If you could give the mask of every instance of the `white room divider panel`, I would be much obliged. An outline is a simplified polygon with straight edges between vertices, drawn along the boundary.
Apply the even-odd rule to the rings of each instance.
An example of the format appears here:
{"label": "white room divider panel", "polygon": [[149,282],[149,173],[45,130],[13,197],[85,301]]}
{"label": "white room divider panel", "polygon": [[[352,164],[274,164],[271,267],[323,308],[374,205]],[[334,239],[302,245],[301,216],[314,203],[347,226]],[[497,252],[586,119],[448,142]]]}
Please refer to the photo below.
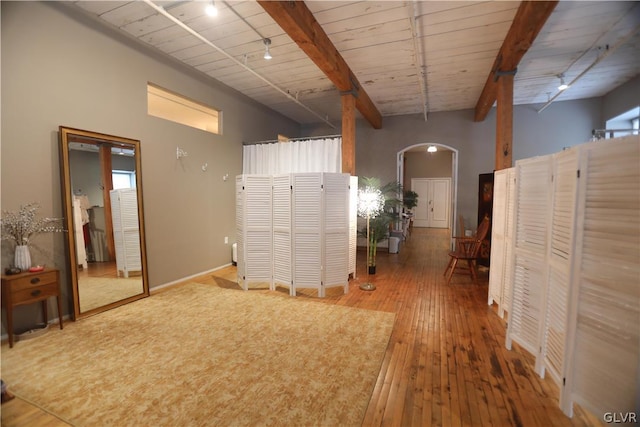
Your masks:
{"label": "white room divider panel", "polygon": [[236,212],[237,228],[238,264],[238,282],[246,291],[250,283],[269,283],[269,289],[273,289],[273,269],[272,212],[272,177],[268,175],[242,175],[236,178],[237,197]]}
{"label": "white room divider panel", "polygon": [[322,259],[324,260],[322,285],[321,292],[323,297],[326,287],[344,286],[344,292],[348,293],[349,257],[350,206],[349,199],[350,176],[346,174],[332,174],[324,173],[323,177],[323,250]]}
{"label": "white room divider panel", "polygon": [[293,237],[293,288],[316,288],[321,295],[322,264],[322,174],[318,173],[292,174],[293,195],[292,199]]}
{"label": "white room divider panel", "polygon": [[274,254],[273,271],[274,286],[278,284],[289,287],[290,294],[294,296],[293,286],[292,267],[292,210],[291,199],[292,187],[290,174],[273,176],[273,250]]}
{"label": "white room divider panel", "polygon": [[516,177],[517,193],[515,205],[516,228],[515,233],[513,294],[507,332],[507,348],[511,348],[511,340],[516,341],[524,348],[536,356],[536,372],[543,373],[542,360],[539,356],[544,309],[544,293],[545,289],[547,249],[547,233],[551,200],[550,195],[552,157],[546,156],[523,160],[516,162]]}
{"label": "white room divider panel", "polygon": [[357,220],[358,184],[358,176],[350,176],[349,199],[349,268],[348,273],[355,279],[357,270],[356,266],[357,244]]}
{"label": "white room divider panel", "polygon": [[244,232],[245,234],[244,224],[245,220],[244,213],[245,208],[244,204],[244,176],[239,174],[236,178],[236,216],[235,220],[236,228],[236,249],[237,281],[244,289],[244,279],[245,273],[244,271],[245,263],[239,260],[244,260],[244,247],[245,239]]}
{"label": "white room divider panel", "polygon": [[547,369],[557,384],[561,386],[565,377],[565,350],[567,338],[568,309],[571,287],[571,283],[576,206],[578,162],[578,151],[575,147],[552,156],[553,162],[552,204],[549,243],[548,273],[546,297],[545,319],[542,352],[544,359],[543,367],[541,374]]}
{"label": "white room divider panel", "polygon": [[[295,173],[271,176],[267,175],[241,175],[236,178],[236,218],[238,257],[238,282],[246,291],[250,283],[268,283],[271,290],[275,289],[276,284],[288,286],[291,295],[296,295],[296,288],[316,288],[319,297],[324,297],[326,287],[343,286],[345,294],[348,290],[350,250],[350,178],[349,174],[327,173]],[[353,249],[355,253],[355,235]]]}
{"label": "white room divider panel", "polygon": [[117,189],[110,191],[110,195],[112,214],[112,221],[116,259],[117,275],[127,277],[133,272],[142,272],[138,210],[137,189]]}
{"label": "white room divider panel", "polygon": [[505,254],[505,238],[504,233],[506,210],[506,195],[507,175],[505,170],[499,170],[494,173],[492,221],[491,248],[491,253],[489,275],[488,304],[491,305],[495,302],[500,306],[502,302],[502,285],[504,276]]}
{"label": "white room divider panel", "polygon": [[515,168],[509,168],[508,171],[506,211],[505,219],[506,221],[504,229],[505,237],[505,248],[504,252],[505,260],[503,285],[502,302],[499,312],[500,316],[504,317],[504,311],[511,313],[512,294],[514,271],[514,265],[513,261],[514,257],[515,236],[515,211],[516,189],[516,172]]}
{"label": "white room divider panel", "polygon": [[489,273],[489,295],[488,302],[491,306],[494,302],[498,304],[498,314],[504,318],[504,312],[510,310],[509,304],[511,296],[513,245],[512,234],[514,207],[515,183],[515,168],[509,168],[494,172],[494,192],[491,247],[491,257]]}
{"label": "white room divider panel", "polygon": [[[638,413],[640,398],[640,280],[640,140],[637,135],[590,144],[581,151],[580,172],[581,170],[576,241],[577,254],[572,286],[576,289],[573,305],[575,332],[571,357],[573,369],[563,393],[571,393],[572,399],[601,417],[607,412],[623,414]],[[570,413],[570,407],[563,407],[566,413]]]}
{"label": "white room divider panel", "polygon": [[[514,242],[512,303],[507,332],[507,348],[513,339],[536,357],[536,370],[541,376],[548,371],[560,388],[560,406],[567,416],[572,416],[574,400],[601,417],[607,412],[627,416],[637,414],[640,395],[640,137],[631,136],[614,140],[583,144],[553,155],[518,161],[516,165],[515,225],[513,239],[505,238]],[[509,203],[502,201],[505,186],[499,171],[496,175],[494,216],[499,209],[507,219]],[[490,301],[499,297],[496,283],[491,283]],[[500,274],[492,271],[491,281]],[[506,249],[502,248],[493,253],[500,253]]]}

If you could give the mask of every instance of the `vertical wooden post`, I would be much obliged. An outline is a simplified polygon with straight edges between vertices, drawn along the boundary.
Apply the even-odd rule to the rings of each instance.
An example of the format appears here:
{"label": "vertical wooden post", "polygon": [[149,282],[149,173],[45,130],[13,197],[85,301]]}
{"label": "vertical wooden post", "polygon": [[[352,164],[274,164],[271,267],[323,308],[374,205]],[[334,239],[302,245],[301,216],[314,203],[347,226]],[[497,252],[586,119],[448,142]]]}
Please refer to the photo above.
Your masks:
{"label": "vertical wooden post", "polygon": [[110,261],[115,261],[115,246],[112,222],[112,214],[110,196],[110,192],[113,188],[112,173],[112,161],[111,144],[101,144],[99,154],[103,195],[105,220],[105,237],[108,255]]}
{"label": "vertical wooden post", "polygon": [[356,123],[355,119],[356,103],[356,97],[351,93],[345,93],[341,95],[342,105],[342,173],[347,173],[351,175],[355,175],[355,149]]}
{"label": "vertical wooden post", "polygon": [[499,170],[511,167],[512,163],[513,115],[513,94],[514,74],[501,74],[498,80],[497,101],[497,117],[495,170]]}

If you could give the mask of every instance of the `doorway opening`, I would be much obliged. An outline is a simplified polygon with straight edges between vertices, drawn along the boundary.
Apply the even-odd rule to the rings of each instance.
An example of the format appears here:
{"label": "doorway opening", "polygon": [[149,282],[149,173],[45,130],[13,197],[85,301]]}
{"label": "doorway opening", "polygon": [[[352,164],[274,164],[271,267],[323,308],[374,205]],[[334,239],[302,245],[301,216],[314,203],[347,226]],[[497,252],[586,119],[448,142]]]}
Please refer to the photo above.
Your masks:
{"label": "doorway opening", "polygon": [[[432,179],[436,181],[444,179],[449,181],[447,206],[434,207],[429,205],[429,199],[423,201],[425,208],[429,210],[434,209],[434,214],[440,214],[440,222],[437,217],[435,222],[426,222],[423,226],[430,226],[442,227],[443,223],[441,216],[446,215],[447,225],[450,232],[451,248],[455,247],[453,236],[460,232],[457,228],[457,204],[458,182],[458,150],[445,144],[424,142],[412,145],[405,148],[397,153],[397,181],[402,183],[404,190],[412,189],[412,180],[416,183],[422,183],[425,189],[431,188],[440,193],[444,184],[427,183],[427,179]],[[435,152],[432,148],[428,151],[429,147],[437,147]],[[420,205],[420,196],[417,201]]]}

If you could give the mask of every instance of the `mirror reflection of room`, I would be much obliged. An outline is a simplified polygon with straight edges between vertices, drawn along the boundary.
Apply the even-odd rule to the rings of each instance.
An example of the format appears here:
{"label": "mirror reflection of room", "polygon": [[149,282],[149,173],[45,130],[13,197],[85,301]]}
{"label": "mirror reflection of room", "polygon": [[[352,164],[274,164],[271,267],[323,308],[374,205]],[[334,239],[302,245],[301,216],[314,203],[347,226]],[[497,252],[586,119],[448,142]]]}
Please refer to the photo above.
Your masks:
{"label": "mirror reflection of room", "polygon": [[[139,294],[142,288],[141,267],[137,210],[135,150],[130,147],[119,146],[105,142],[98,143],[69,142],[69,160],[73,201],[74,236],[77,258],[77,270],[80,311],[85,312]],[[104,152],[111,152],[106,164],[111,163],[111,174],[103,173],[99,146],[109,148]]]}

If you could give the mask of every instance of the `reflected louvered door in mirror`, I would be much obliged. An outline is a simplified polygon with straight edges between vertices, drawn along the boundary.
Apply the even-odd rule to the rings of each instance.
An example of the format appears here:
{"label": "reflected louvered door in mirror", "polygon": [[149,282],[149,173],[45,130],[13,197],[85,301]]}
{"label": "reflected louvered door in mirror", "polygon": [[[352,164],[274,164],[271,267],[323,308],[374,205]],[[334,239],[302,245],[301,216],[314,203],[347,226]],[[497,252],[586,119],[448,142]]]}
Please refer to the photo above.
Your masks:
{"label": "reflected louvered door in mirror", "polygon": [[547,235],[550,205],[551,157],[548,156],[518,161],[516,165],[516,179],[517,191],[515,207],[516,222],[514,256],[514,274],[511,311],[509,317],[506,346],[511,349],[511,341],[515,341],[536,357],[536,372],[541,373],[543,368],[540,353],[541,333],[543,322],[547,248]]}
{"label": "reflected louvered door in mirror", "polygon": [[110,191],[110,195],[115,252],[116,256],[116,268],[118,277],[123,277],[128,278],[131,274],[140,275],[142,271],[139,224],[137,206],[137,194],[136,189],[118,189]]}

